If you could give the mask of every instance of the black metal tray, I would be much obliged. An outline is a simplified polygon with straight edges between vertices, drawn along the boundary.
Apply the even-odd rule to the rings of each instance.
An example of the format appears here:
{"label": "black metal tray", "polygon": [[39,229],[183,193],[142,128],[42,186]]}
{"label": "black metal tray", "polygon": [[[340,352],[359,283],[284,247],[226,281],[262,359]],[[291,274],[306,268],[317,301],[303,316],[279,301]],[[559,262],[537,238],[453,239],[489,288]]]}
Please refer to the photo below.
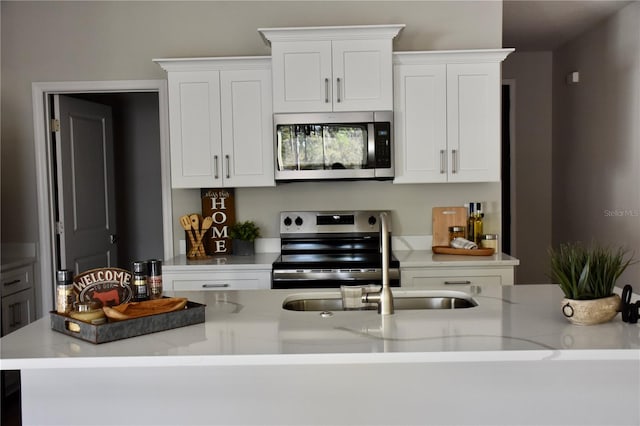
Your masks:
{"label": "black metal tray", "polygon": [[194,302],[188,301],[186,307],[182,310],[119,321],[109,321],[103,324],[96,325],[77,320],[54,311],[50,312],[52,330],[96,344],[104,343],[128,338],[205,322],[205,305]]}

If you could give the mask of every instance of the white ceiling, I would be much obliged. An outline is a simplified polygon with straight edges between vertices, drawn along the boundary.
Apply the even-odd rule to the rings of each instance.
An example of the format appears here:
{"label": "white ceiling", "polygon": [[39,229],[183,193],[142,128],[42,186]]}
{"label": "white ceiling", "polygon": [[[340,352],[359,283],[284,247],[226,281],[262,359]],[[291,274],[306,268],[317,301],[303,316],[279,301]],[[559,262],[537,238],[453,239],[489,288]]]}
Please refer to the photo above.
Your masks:
{"label": "white ceiling", "polygon": [[582,33],[628,4],[638,0],[619,1],[615,0],[504,0],[503,5],[503,47],[514,47],[518,50],[524,51],[553,50]]}

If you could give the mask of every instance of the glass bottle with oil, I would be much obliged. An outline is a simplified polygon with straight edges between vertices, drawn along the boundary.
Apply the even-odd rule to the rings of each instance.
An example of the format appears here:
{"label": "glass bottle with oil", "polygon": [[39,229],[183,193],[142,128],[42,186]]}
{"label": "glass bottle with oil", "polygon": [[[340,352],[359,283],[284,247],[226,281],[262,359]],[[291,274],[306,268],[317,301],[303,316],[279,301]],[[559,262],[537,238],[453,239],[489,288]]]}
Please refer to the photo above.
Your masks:
{"label": "glass bottle with oil", "polygon": [[474,241],[479,247],[482,239],[483,231],[483,222],[484,214],[482,210],[482,202],[477,202],[475,207],[474,218],[474,228],[473,237],[472,241]]}

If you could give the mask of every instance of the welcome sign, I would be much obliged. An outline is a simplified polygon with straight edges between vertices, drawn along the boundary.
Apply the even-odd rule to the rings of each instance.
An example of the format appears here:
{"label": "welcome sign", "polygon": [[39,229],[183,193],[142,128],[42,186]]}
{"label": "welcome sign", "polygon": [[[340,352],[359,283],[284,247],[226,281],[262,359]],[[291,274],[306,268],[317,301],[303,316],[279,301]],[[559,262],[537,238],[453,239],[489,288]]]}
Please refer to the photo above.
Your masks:
{"label": "welcome sign", "polygon": [[203,239],[206,255],[215,255],[231,253],[231,239],[228,234],[228,227],[235,223],[235,202],[233,189],[209,189],[201,188],[202,212],[203,217],[211,217],[213,220],[213,225],[206,233]]}

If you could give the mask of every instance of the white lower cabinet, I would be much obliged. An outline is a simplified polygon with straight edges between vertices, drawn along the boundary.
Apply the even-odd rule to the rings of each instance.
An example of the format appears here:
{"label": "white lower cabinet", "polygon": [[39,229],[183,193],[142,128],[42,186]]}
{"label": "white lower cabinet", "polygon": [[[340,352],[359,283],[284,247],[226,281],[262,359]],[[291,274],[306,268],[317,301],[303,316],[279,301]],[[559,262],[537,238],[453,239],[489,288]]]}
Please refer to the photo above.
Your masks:
{"label": "white lower cabinet", "polygon": [[418,289],[441,289],[467,291],[473,286],[494,285],[498,286],[503,285],[514,285],[514,271],[512,266],[505,267],[472,267],[442,268],[438,267],[420,268],[401,268],[401,287],[409,289],[413,288]]}
{"label": "white lower cabinet", "polygon": [[271,286],[271,270],[254,270],[222,271],[214,269],[206,270],[202,270],[195,271],[163,272],[163,286],[165,290],[182,291],[212,291],[262,289],[269,289]]}
{"label": "white lower cabinet", "polygon": [[0,287],[1,303],[2,335],[8,334],[26,325],[35,320],[35,307],[34,303],[35,299],[33,284],[33,277],[34,271],[32,263],[14,268],[8,268],[2,271],[2,275]]}

